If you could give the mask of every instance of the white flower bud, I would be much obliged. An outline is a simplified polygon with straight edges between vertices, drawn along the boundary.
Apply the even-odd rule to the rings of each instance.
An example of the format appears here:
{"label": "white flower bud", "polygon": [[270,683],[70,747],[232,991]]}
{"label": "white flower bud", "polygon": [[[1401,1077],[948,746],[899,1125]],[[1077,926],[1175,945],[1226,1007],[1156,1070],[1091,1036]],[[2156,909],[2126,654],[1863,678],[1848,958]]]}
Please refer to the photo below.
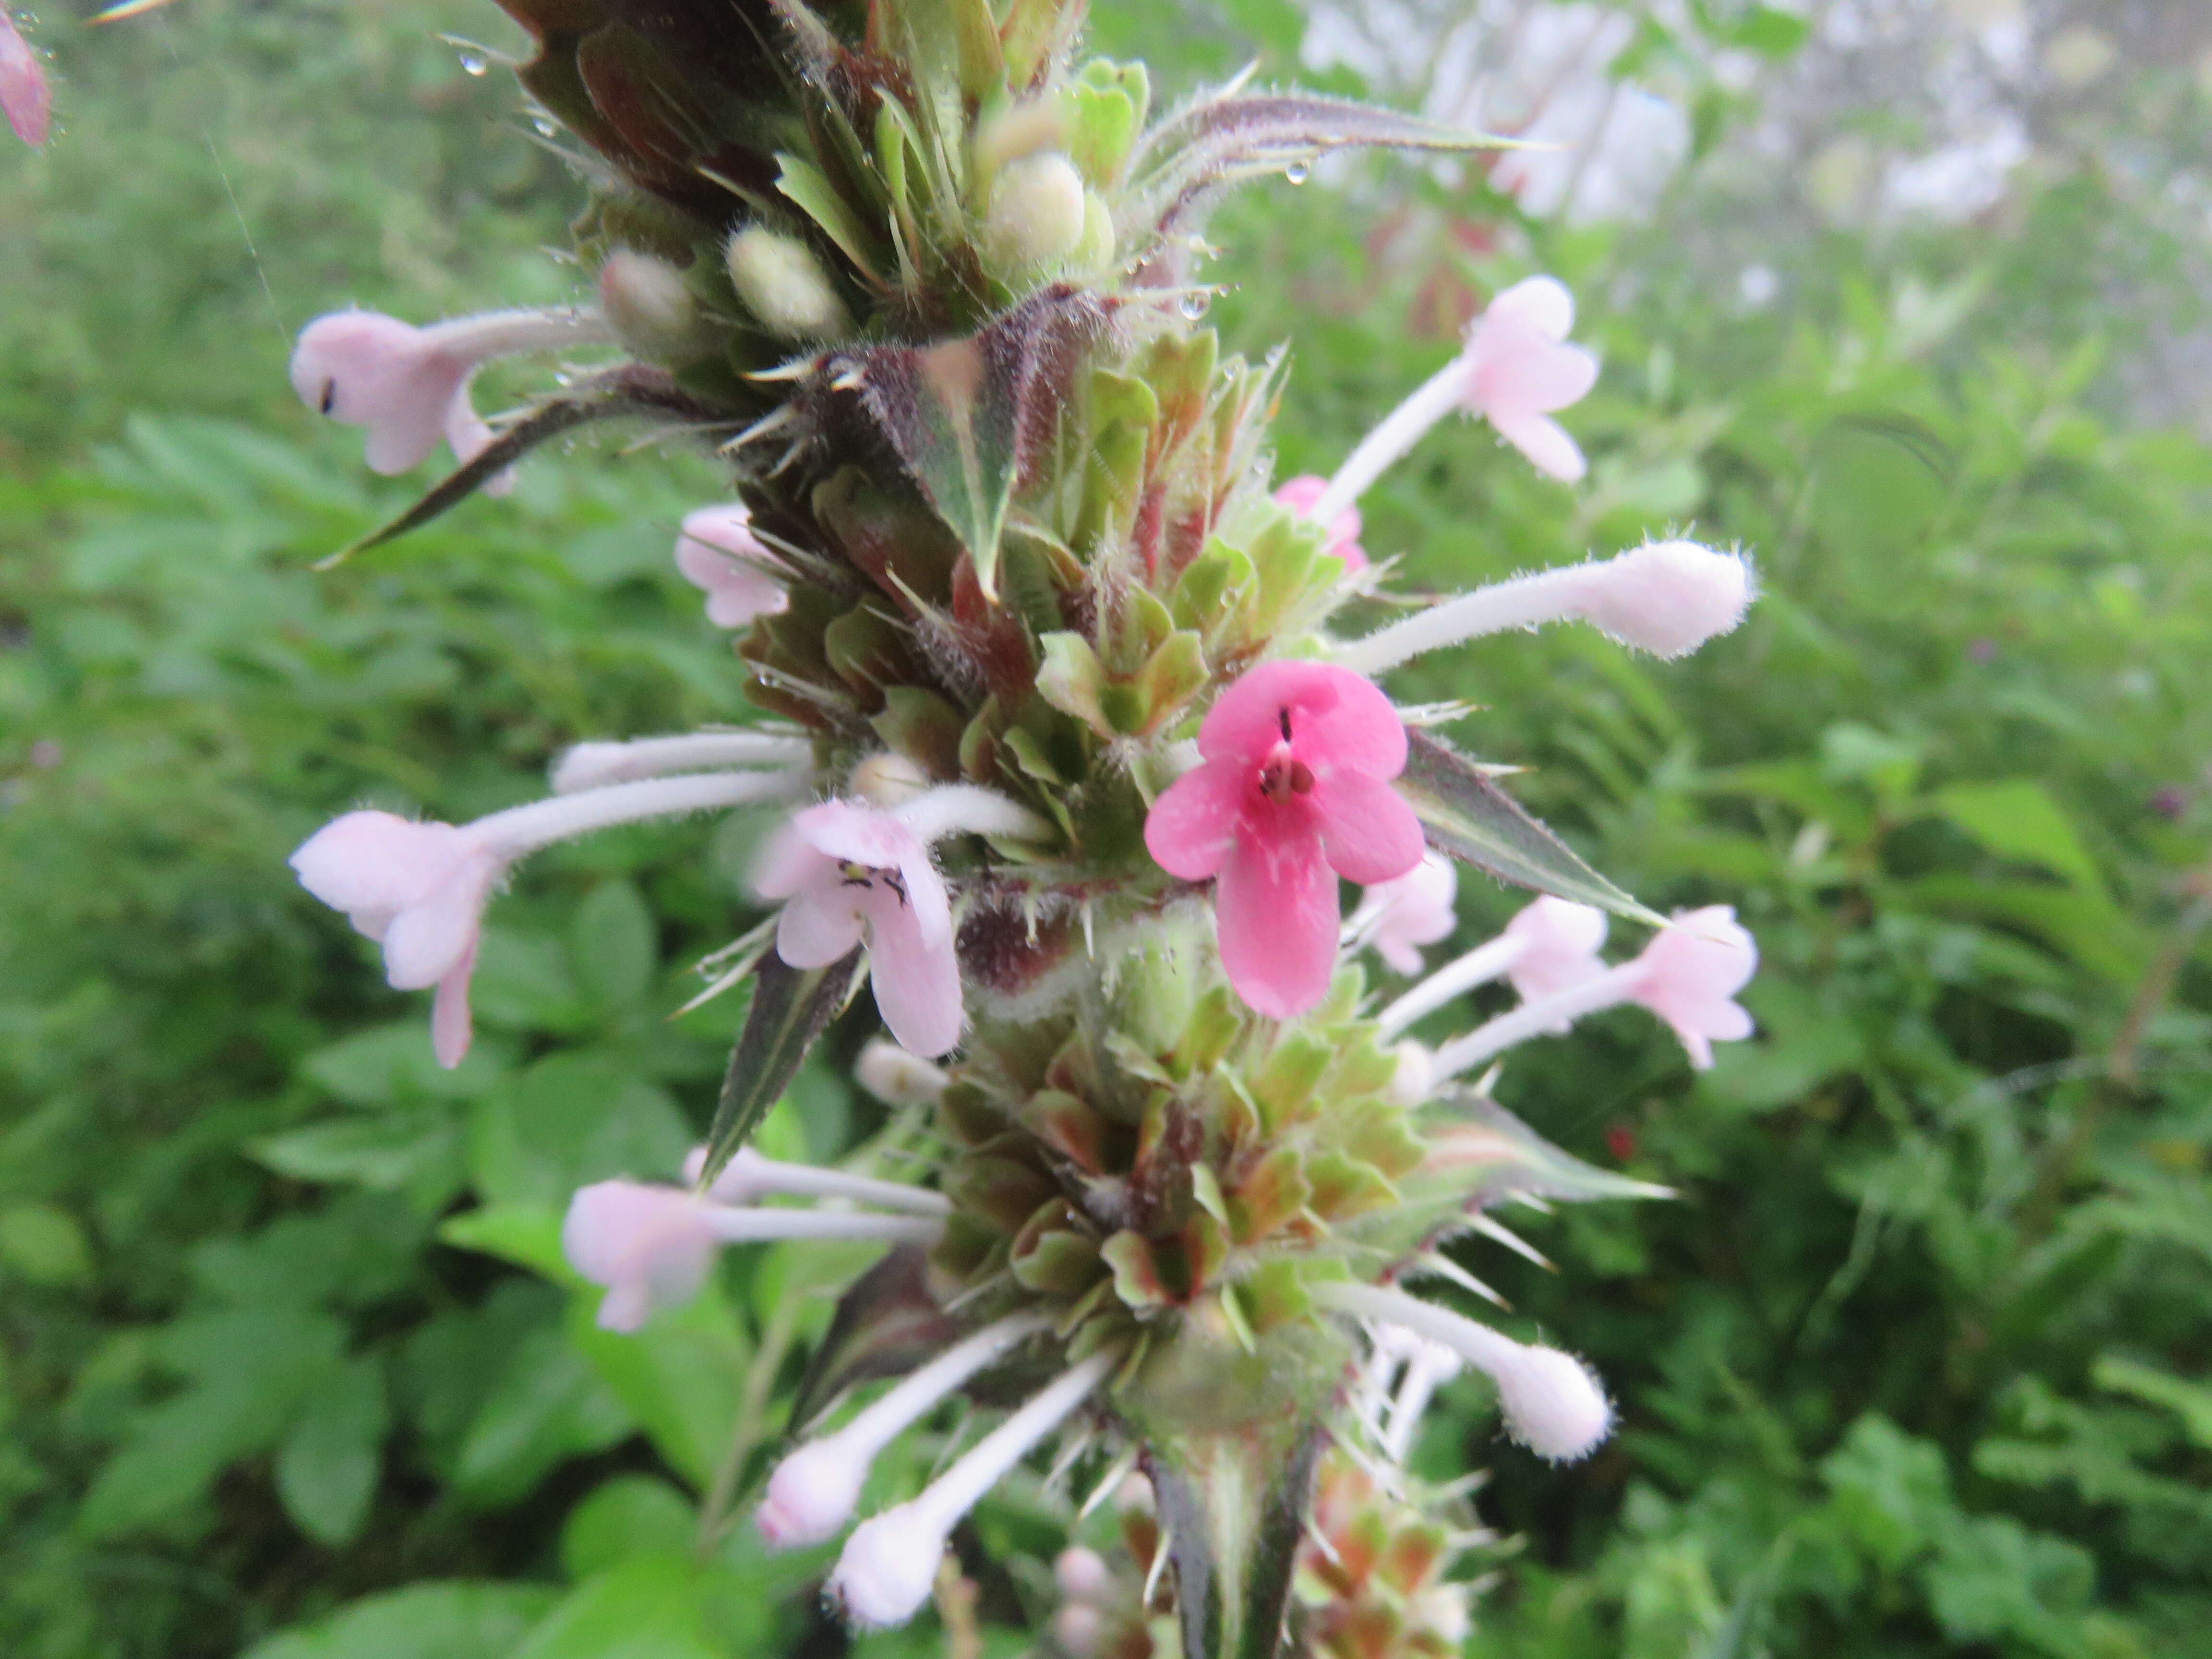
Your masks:
{"label": "white flower bud", "polygon": [[1734,629],[1741,621],[1753,596],[1752,574],[1741,555],[1711,550],[1686,540],[1644,544],[1601,563],[1583,567],[1583,580],[1576,609],[1583,617],[1615,641],[1666,658],[1692,653],[1711,638]]}
{"label": "white flower bud", "polygon": [[757,225],[737,231],[729,240],[725,256],[729,275],[740,299],[763,326],[781,337],[793,340],[817,340],[851,333],[854,323],[828,276],[808,247],[798,240]]}
{"label": "white flower bud", "polygon": [[886,1038],[872,1038],[863,1048],[854,1067],[855,1079],[867,1093],[887,1106],[896,1108],[934,1103],[943,1094],[949,1082],[948,1075],[938,1066],[910,1053]]}
{"label": "white flower bud", "polygon": [[699,319],[698,307],[680,269],[668,260],[625,249],[617,249],[603,264],[597,281],[602,312],[623,344],[642,357],[671,357],[686,354],[696,343]]}
{"label": "white flower bud", "polygon": [[894,751],[884,751],[868,757],[854,765],[849,776],[852,790],[872,805],[888,810],[930,789],[933,781],[915,762]]}
{"label": "white flower bud", "polygon": [[1066,153],[1052,150],[1024,156],[1006,165],[993,186],[985,227],[986,244],[998,261],[1014,268],[1056,263],[1073,252],[1085,238],[1087,194],[1081,175]]}
{"label": "white flower bud", "polygon": [[1087,1547],[1078,1545],[1064,1549],[1054,1562],[1054,1576],[1062,1595],[1074,1601],[1101,1602],[1112,1592],[1112,1574],[1103,1557]]}
{"label": "white flower bud", "polygon": [[1513,1438],[1549,1462],[1573,1462],[1588,1455],[1606,1438],[1613,1424],[1613,1411],[1595,1376],[1579,1359],[1555,1348],[1529,1346],[1494,1370],[1502,1414]]}
{"label": "white flower bud", "polygon": [[1410,1108],[1426,1102],[1434,1086],[1434,1070],[1431,1053],[1423,1043],[1409,1039],[1397,1043],[1393,1050],[1396,1061],[1395,1070],[1384,1091],[1395,1104]]}
{"label": "white flower bud", "polygon": [[1088,1659],[1097,1651],[1104,1630],[1104,1620],[1097,1607],[1079,1601],[1071,1601],[1062,1605],[1053,1616],[1052,1631],[1056,1644],[1073,1659]]}
{"label": "white flower bud", "polygon": [[869,1467],[869,1459],[856,1455],[835,1436],[802,1446],[784,1459],[775,1470],[754,1519],[763,1540],[772,1551],[799,1548],[823,1542],[840,1530],[854,1516]]}
{"label": "white flower bud", "polygon": [[897,1506],[862,1522],[848,1540],[825,1588],[828,1594],[854,1623],[869,1628],[886,1628],[906,1623],[928,1601],[948,1534],[931,1514],[915,1514],[917,1504]]}

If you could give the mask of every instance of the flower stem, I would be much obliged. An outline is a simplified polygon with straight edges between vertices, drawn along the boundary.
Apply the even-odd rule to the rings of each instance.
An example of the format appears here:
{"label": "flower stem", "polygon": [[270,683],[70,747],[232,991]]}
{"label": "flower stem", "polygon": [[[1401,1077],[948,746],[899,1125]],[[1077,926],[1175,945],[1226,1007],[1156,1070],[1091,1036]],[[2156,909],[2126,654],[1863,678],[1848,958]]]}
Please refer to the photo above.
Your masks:
{"label": "flower stem", "polygon": [[1607,970],[1578,985],[1520,1006],[1490,1020],[1474,1030],[1440,1046],[1433,1058],[1433,1075],[1439,1080],[1462,1073],[1525,1040],[1546,1033],[1592,1013],[1631,1000],[1642,987],[1647,971],[1641,962],[1629,962]]}
{"label": "flower stem", "polygon": [[1462,405],[1468,371],[1463,358],[1456,356],[1413,392],[1358,445],[1304,516],[1325,526],[1346,507],[1353,505],[1383,471],[1410,451],[1433,426]]}
{"label": "flower stem", "polygon": [[1378,1039],[1387,1041],[1472,987],[1493,980],[1509,972],[1528,948],[1523,939],[1503,933],[1428,975],[1387,1006],[1377,1015]]}

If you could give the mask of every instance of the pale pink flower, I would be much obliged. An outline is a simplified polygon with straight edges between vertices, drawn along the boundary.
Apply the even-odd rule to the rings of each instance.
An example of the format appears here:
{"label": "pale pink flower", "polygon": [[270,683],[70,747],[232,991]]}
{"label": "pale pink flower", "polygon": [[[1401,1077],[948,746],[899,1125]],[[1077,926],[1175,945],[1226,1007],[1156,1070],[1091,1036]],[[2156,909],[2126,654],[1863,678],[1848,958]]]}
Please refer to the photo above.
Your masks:
{"label": "pale pink flower", "polygon": [[562,1229],[562,1252],[579,1274],[606,1289],[597,1318],[603,1328],[626,1333],[639,1330],[654,1311],[686,1304],[702,1287],[721,1243],[705,1205],[684,1189],[616,1180],[586,1186],[574,1194]]}
{"label": "pale pink flower", "polygon": [[18,138],[33,147],[43,144],[48,131],[51,111],[51,90],[40,58],[23,38],[5,7],[0,5],[0,110]]}
{"label": "pale pink flower", "polygon": [[1533,1000],[1579,985],[1607,970],[1600,953],[1608,929],[1606,914],[1595,908],[1545,895],[1522,908],[1506,926],[1503,933],[1520,947],[1506,973],[1516,991],[1525,1000]]}
{"label": "pale pink flower", "polygon": [[1237,994],[1261,1014],[1288,1018],[1312,1006],[1326,994],[1340,939],[1337,874],[1367,885],[1393,879],[1413,869],[1425,850],[1419,821],[1388,781],[1403,770],[1408,750],[1403,726],[1386,696],[1369,681],[1339,667],[1306,661],[1277,661],[1255,667],[1232,684],[1206,715],[1198,740],[1202,763],[1158,797],[1145,823],[1147,848],[1164,869],[1188,881],[1216,878],[1217,930],[1224,967]]}
{"label": "pale pink flower", "polygon": [[471,1032],[467,990],[476,957],[481,909],[505,867],[493,853],[463,829],[442,823],[410,821],[383,811],[366,811],[346,814],[319,831],[292,854],[289,863],[309,893],[346,915],[357,931],[383,945],[388,983],[398,990],[437,987],[433,1015],[433,1048],[441,1066],[456,1066],[469,1048]]}
{"label": "pale pink flower", "polygon": [[[1346,506],[1336,513],[1326,527],[1323,553],[1343,561],[1348,574],[1367,569],[1370,561],[1359,542],[1362,527],[1361,515],[1355,506]],[[1328,481],[1317,475],[1301,475],[1285,483],[1274,491],[1273,501],[1302,516],[1309,515],[1328,490]]]}
{"label": "pale pink flower", "polygon": [[388,982],[398,990],[438,987],[433,1015],[434,1050],[442,1066],[457,1066],[471,1041],[468,993],[485,902],[514,860],[547,844],[617,824],[788,794],[801,775],[790,772],[696,775],[625,783],[563,795],[497,812],[465,826],[410,820],[374,810],[343,814],[301,844],[288,861],[312,895],[347,915],[358,931],[382,945]]}
{"label": "pale pink flower", "polygon": [[740,502],[696,509],[685,516],[675,548],[675,563],[684,578],[705,593],[707,618],[715,626],[735,630],[760,616],[779,614],[789,607],[788,594],[765,567],[771,556],[750,529],[750,512]]}
{"label": "pale pink flower", "polygon": [[1541,276],[1527,279],[1499,293],[1469,330],[1462,361],[1465,368],[1464,402],[1469,411],[1484,417],[1539,469],[1565,482],[1579,481],[1586,471],[1584,458],[1572,438],[1550,415],[1586,396],[1598,379],[1598,361],[1586,349],[1565,342],[1573,323],[1574,304],[1570,290],[1554,278]]}
{"label": "pale pink flower", "polygon": [[958,1042],[964,1018],[949,895],[921,835],[893,813],[838,799],[803,809],[770,840],[754,882],[762,897],[786,900],[777,927],[777,954],[793,968],[821,968],[836,961],[867,939],[872,982],[880,1014],[901,1045],[915,1054],[934,1059]]}
{"label": "pale pink flower", "polygon": [[1455,871],[1449,859],[1431,851],[1406,875],[1367,888],[1348,925],[1353,938],[1375,950],[1389,967],[1402,975],[1419,973],[1424,966],[1419,946],[1434,944],[1449,936],[1457,923],[1453,904],[1456,886]]}
{"label": "pale pink flower", "polygon": [[388,475],[408,471],[428,458],[443,437],[459,461],[465,464],[491,443],[494,434],[471,404],[468,385],[480,365],[495,357],[606,340],[610,332],[596,313],[569,311],[506,311],[417,327],[382,313],[350,309],[315,319],[301,333],[291,360],[290,376],[296,392],[308,407],[347,424],[367,428],[366,461],[372,471]]}
{"label": "pale pink flower", "polygon": [[1759,957],[1753,939],[1735,920],[1733,908],[1723,904],[1676,915],[1674,927],[1658,932],[1637,960],[1644,978],[1633,998],[1672,1026],[1697,1070],[1709,1069],[1713,1063],[1711,1042],[1740,1040],[1750,1036],[1755,1026],[1750,1013],[1733,1000],[1754,974]]}

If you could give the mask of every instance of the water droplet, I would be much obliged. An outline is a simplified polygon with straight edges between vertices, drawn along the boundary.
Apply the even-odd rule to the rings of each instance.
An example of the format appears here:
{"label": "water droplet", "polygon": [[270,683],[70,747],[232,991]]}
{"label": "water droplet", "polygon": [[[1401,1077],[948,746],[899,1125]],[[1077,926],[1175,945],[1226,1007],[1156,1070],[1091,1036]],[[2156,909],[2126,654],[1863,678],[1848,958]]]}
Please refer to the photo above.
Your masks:
{"label": "water droplet", "polygon": [[532,118],[532,125],[539,136],[550,138],[555,136],[559,129],[551,118],[541,115]]}
{"label": "water droplet", "polygon": [[472,52],[464,52],[459,58],[459,64],[465,73],[472,77],[481,77],[486,74],[488,67],[486,59],[479,54]]}
{"label": "water droplet", "polygon": [[1202,290],[1193,290],[1184,294],[1178,301],[1178,309],[1182,316],[1192,320],[1197,320],[1205,315],[1210,305],[1210,295]]}
{"label": "water droplet", "polygon": [[1293,186],[1301,185],[1308,180],[1311,174],[1311,164],[1310,161],[1301,160],[1291,163],[1285,168],[1284,176],[1286,181]]}

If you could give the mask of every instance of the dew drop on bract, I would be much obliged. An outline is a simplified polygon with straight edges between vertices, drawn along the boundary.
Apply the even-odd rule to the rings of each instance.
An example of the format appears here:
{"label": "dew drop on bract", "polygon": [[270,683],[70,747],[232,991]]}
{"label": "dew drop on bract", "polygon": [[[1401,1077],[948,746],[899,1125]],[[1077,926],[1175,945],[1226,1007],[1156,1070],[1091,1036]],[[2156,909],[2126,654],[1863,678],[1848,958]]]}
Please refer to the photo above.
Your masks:
{"label": "dew drop on bract", "polygon": [[1285,168],[1284,176],[1288,183],[1295,186],[1304,184],[1311,175],[1311,164],[1310,161],[1300,160],[1291,163]]}
{"label": "dew drop on bract", "polygon": [[1205,316],[1210,303],[1210,296],[1206,292],[1194,290],[1182,295],[1178,303],[1178,308],[1182,315],[1191,320],[1196,320]]}
{"label": "dew drop on bract", "polygon": [[459,64],[465,73],[472,77],[480,77],[486,74],[488,66],[485,58],[475,53],[463,53],[459,58]]}
{"label": "dew drop on bract", "polygon": [[549,138],[554,137],[558,131],[556,124],[548,117],[540,116],[533,118],[532,125],[539,136]]}

